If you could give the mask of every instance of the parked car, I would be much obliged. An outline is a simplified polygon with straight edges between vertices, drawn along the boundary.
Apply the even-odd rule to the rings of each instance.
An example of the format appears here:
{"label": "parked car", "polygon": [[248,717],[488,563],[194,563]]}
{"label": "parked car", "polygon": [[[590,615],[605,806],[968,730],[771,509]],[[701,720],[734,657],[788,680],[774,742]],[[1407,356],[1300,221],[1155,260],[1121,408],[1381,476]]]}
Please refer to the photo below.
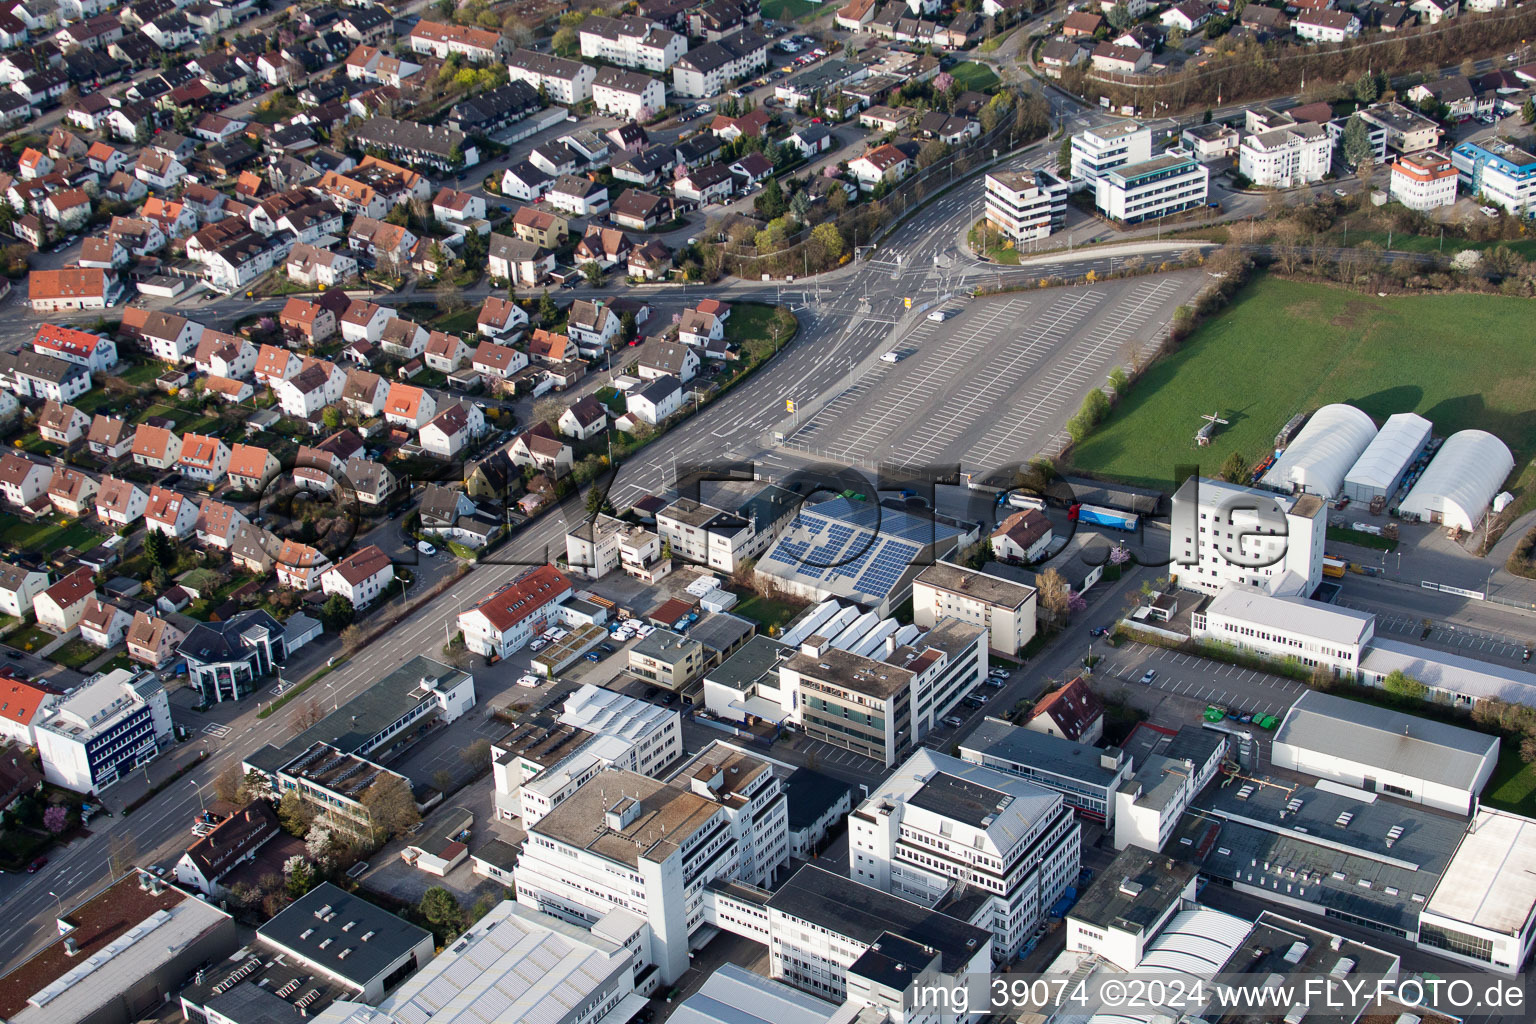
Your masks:
{"label": "parked car", "polygon": [[419,541],[416,546],[418,551],[423,555],[434,556],[437,554],[437,550],[431,543],[424,541]]}
{"label": "parked car", "polygon": [[596,663],[601,660],[601,654],[596,650],[589,652],[585,655],[585,659],[591,662]]}
{"label": "parked car", "polygon": [[528,688],[536,688],[538,685],[538,678],[531,674],[526,674],[518,678],[517,683],[518,686]]}
{"label": "parked car", "polygon": [[529,650],[534,653],[537,653],[549,645],[549,641],[540,638],[532,641],[529,645]]}
{"label": "parked car", "polygon": [[951,727],[958,727],[963,725],[963,720],[958,716],[951,715],[942,720],[943,725]]}
{"label": "parked car", "polygon": [[1150,684],[1155,680],[1158,674],[1156,670],[1147,670],[1140,679],[1141,684]]}
{"label": "parked car", "polygon": [[47,856],[40,856],[31,861],[26,870],[29,873],[35,873],[42,869],[48,862]]}

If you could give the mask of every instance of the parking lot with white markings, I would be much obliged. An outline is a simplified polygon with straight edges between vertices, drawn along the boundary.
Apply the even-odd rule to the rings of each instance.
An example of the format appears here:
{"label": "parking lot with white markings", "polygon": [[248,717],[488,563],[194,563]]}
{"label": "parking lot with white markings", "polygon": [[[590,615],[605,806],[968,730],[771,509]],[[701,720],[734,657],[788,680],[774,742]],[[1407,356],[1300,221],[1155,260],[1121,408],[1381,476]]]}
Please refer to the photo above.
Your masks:
{"label": "parking lot with white markings", "polygon": [[969,469],[986,469],[1060,448],[1065,441],[1064,426],[1090,388],[1102,385],[1113,367],[1161,338],[1176,306],[1190,297],[1203,281],[1197,273],[1182,273],[1066,289],[979,298],[967,302],[944,323],[922,319],[886,347],[896,360],[877,363],[847,383],[832,401],[789,433],[788,446],[851,463],[959,461]]}
{"label": "parking lot with white markings", "polygon": [[[1219,705],[1241,714],[1282,716],[1307,688],[1298,681],[1163,648],[1131,642],[1107,654],[1096,670],[1098,677],[1114,676],[1132,690],[1144,687],[1196,702]],[[1145,685],[1139,681],[1149,669],[1156,672],[1154,679]]]}
{"label": "parking lot with white markings", "polygon": [[1493,632],[1439,623],[1432,624],[1428,636],[1424,635],[1424,618],[1415,616],[1388,614],[1340,600],[1338,605],[1372,612],[1376,617],[1376,632],[1397,635],[1416,643],[1423,643],[1455,650],[1483,660],[1500,659],[1521,662],[1528,647],[1527,640]]}

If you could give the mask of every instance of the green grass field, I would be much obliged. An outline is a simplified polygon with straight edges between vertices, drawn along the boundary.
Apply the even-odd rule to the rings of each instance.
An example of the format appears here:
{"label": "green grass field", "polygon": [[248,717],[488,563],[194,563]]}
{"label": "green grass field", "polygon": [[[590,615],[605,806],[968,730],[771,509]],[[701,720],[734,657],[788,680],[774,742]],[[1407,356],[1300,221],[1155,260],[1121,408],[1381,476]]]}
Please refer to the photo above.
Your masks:
{"label": "green grass field", "polygon": [[11,546],[24,550],[48,554],[65,547],[76,547],[101,539],[90,527],[81,522],[65,523],[51,516],[36,522],[28,522],[15,515],[7,513],[0,516],[0,545]]}
{"label": "green grass field", "polygon": [[1481,796],[1482,802],[1494,808],[1528,816],[1536,814],[1536,765],[1527,765],[1520,759],[1519,744],[1505,740],[1501,744],[1499,761]]}
{"label": "green grass field", "polygon": [[948,72],[965,90],[985,91],[999,82],[999,76],[987,65],[972,61],[966,61],[957,65]]}
{"label": "green grass field", "polygon": [[[1260,277],[1173,353],[1152,365],[1106,422],[1071,453],[1072,464],[1083,470],[1143,486],[1168,488],[1175,465],[1195,463],[1214,475],[1230,452],[1239,451],[1255,463],[1269,451],[1276,433],[1294,413],[1309,413],[1329,402],[1356,404],[1379,423],[1395,412],[1416,412],[1431,420],[1440,437],[1468,427],[1489,430],[1510,446],[1523,486],[1536,446],[1536,365],[1529,357],[1533,305],[1526,299],[1478,295],[1456,295],[1374,298],[1323,285]],[[1197,448],[1192,440],[1204,413],[1228,418],[1208,448]]]}
{"label": "green grass field", "polygon": [[783,22],[803,20],[834,9],[808,0],[764,0],[760,12],[763,19]]}

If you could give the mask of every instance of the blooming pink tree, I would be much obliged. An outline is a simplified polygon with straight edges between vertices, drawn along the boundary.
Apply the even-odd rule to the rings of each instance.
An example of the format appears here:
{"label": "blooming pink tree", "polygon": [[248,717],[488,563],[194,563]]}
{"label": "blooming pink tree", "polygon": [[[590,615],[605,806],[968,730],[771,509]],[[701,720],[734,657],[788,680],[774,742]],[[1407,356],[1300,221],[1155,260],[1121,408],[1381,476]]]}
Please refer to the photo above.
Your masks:
{"label": "blooming pink tree", "polygon": [[48,831],[53,834],[59,834],[66,828],[68,820],[68,811],[61,805],[50,805],[43,814],[43,824]]}

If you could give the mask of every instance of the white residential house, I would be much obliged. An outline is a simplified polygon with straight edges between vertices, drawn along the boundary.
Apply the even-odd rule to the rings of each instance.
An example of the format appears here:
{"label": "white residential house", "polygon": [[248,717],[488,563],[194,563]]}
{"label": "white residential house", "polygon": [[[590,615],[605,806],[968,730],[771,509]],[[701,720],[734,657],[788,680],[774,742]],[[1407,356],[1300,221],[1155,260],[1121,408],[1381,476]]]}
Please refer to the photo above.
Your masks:
{"label": "white residential house", "polygon": [[165,534],[175,539],[183,539],[193,535],[198,515],[198,506],[191,497],[174,490],[155,485],[151,489],[145,513],[146,526],[148,530]]}
{"label": "white residential house", "polygon": [[[1301,11],[1292,22],[1296,35],[1301,39],[1311,42],[1340,43],[1360,35],[1361,23],[1358,17],[1345,11],[1323,9]],[[1436,0],[1420,0],[1421,3],[1432,3]]]}
{"label": "white residential house", "polygon": [[367,608],[384,593],[394,580],[394,565],[387,554],[374,544],[350,554],[321,575],[321,588],[326,595],[339,594],[351,602],[354,609]]}
{"label": "white residential house", "polygon": [[1333,138],[1323,126],[1315,123],[1289,125],[1243,138],[1239,147],[1239,171],[1256,185],[1264,187],[1289,188],[1321,181],[1330,171],[1333,157]]}
{"label": "white residential house", "polygon": [[418,442],[427,453],[442,458],[452,458],[474,439],[484,434],[485,428],[484,416],[479,407],[469,402],[460,402],[437,414],[419,430]]}

